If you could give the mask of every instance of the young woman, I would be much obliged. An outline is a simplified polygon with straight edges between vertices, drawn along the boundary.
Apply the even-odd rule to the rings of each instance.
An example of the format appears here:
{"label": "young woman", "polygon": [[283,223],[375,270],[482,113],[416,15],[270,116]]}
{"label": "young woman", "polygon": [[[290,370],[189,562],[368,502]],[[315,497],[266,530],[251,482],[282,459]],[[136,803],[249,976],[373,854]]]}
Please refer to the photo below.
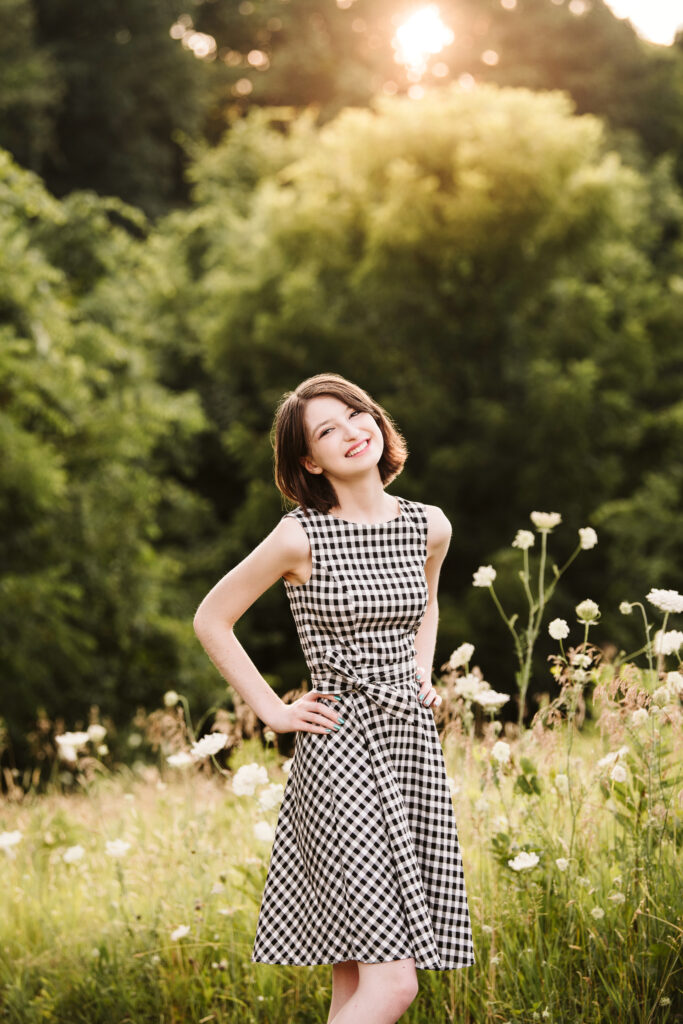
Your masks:
{"label": "young woman", "polygon": [[[407,447],[390,416],[364,390],[336,373],[313,376],[282,397],[274,421],[275,480],[282,495],[298,504],[283,516],[271,533],[206,595],[195,616],[194,629],[212,661],[263,722],[277,733],[296,732],[293,760],[280,809],[251,959],[265,964],[333,964],[332,1001],[327,1022],[337,1024],[395,1024],[419,991],[416,970],[449,970],[475,963],[462,860],[445,765],[432,707],[441,701],[431,684],[438,619],[437,585],[451,534],[450,522],[439,508],[384,493],[407,459]],[[233,626],[262,593],[282,577],[313,686],[292,704],[285,704],[268,685],[235,637]]]}

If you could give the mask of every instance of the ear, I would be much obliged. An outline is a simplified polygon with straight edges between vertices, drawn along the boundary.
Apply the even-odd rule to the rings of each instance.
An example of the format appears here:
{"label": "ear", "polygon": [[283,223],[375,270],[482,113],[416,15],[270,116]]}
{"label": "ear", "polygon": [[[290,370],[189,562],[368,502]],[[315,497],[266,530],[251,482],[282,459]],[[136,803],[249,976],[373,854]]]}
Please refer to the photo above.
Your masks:
{"label": "ear", "polygon": [[318,474],[322,472],[322,468],[317,465],[309,456],[301,457],[301,462],[304,467],[309,473],[314,474]]}

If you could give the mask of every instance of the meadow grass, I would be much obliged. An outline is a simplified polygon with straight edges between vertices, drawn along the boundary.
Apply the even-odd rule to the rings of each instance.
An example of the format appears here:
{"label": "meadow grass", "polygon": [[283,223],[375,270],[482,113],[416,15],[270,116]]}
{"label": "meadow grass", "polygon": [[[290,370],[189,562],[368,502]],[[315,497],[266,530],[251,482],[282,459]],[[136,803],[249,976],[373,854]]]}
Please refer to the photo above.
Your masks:
{"label": "meadow grass", "polygon": [[[3,883],[0,898],[0,1017],[14,1024],[157,1024],[251,1022],[325,1024],[331,991],[331,968],[251,964],[250,955],[271,844],[254,833],[255,822],[277,822],[277,807],[262,811],[255,796],[236,796],[229,779],[205,769],[173,769],[164,764],[98,775],[78,793],[50,792],[0,804],[0,833],[21,833],[2,855]],[[510,741],[510,759],[492,757],[495,732],[478,739],[463,732],[444,734],[443,742],[462,850],[477,963],[460,971],[418,971],[421,992],[401,1021],[509,1022],[666,1024],[683,1021],[681,950],[681,731],[660,718],[629,734],[601,736],[590,721],[569,739],[566,722],[525,732]],[[286,783],[286,763],[272,748],[248,739],[231,756],[230,771],[255,762],[266,765],[270,782]],[[622,746],[628,779],[618,783],[598,760]],[[524,851],[531,866],[515,870],[508,864]]]}

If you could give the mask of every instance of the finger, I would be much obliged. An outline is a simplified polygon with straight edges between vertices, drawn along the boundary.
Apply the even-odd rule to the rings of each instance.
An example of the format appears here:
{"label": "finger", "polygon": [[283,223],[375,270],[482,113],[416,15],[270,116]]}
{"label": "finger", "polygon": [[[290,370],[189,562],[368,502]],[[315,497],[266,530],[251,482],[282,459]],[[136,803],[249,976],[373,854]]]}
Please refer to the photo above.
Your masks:
{"label": "finger", "polygon": [[336,731],[331,722],[321,723],[310,721],[306,719],[302,719],[301,723],[296,728],[302,731],[308,731],[313,733],[326,734],[331,730]]}
{"label": "finger", "polygon": [[328,726],[339,724],[340,715],[332,709],[321,708],[321,713],[312,712],[307,714],[307,720]]}

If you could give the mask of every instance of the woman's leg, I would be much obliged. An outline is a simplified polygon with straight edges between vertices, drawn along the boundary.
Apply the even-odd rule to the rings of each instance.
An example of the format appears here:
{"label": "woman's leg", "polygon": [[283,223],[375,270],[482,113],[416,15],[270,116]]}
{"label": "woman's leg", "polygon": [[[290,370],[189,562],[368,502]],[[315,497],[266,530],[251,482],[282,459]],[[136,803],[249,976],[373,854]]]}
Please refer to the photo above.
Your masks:
{"label": "woman's leg", "polygon": [[332,997],[328,1019],[328,1024],[330,1024],[341,1009],[354,993],[359,983],[358,963],[351,959],[350,961],[333,964]]}
{"label": "woman's leg", "polygon": [[414,958],[382,963],[358,963],[359,983],[354,993],[350,996],[336,1015],[329,1018],[328,1024],[371,1024],[395,1024],[415,999],[419,989]]}

